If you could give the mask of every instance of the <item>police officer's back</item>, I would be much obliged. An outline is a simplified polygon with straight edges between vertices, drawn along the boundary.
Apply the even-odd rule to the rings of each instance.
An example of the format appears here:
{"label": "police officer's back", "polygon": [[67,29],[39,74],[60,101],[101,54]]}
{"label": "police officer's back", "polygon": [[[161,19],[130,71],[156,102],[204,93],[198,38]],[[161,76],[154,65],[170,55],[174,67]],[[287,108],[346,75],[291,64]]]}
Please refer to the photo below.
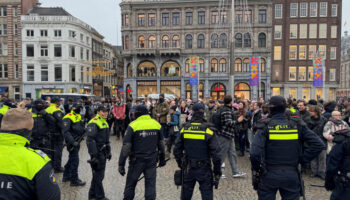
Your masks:
{"label": "police officer's back", "polygon": [[[193,115],[190,123],[185,124],[181,131],[180,136],[176,142],[174,150],[174,155],[179,167],[185,170],[182,189],[181,199],[188,200],[192,198],[193,189],[197,180],[199,182],[202,198],[208,200],[213,199],[213,182],[212,184],[213,174],[211,168],[211,162],[214,166],[214,174],[217,182],[221,174],[221,156],[219,155],[220,149],[216,136],[204,119],[204,113],[205,107],[201,104],[195,104],[192,109],[193,111]],[[182,166],[182,160],[185,153],[187,166]]]}
{"label": "police officer's back", "polygon": [[[301,186],[299,183],[298,164],[310,162],[313,159],[321,152],[324,147],[324,144],[318,136],[314,133],[298,118],[294,118],[288,119],[285,114],[286,105],[284,97],[279,96],[273,96],[270,101],[270,109],[271,119],[263,119],[257,122],[257,134],[254,138],[250,153],[250,157],[253,171],[261,171],[262,164],[265,164],[264,171],[265,171],[262,176],[258,188],[259,199],[270,200],[275,198],[278,189],[283,199],[298,199],[301,191]],[[302,151],[302,145],[305,141],[309,146]]]}
{"label": "police officer's back", "polygon": [[328,156],[327,162],[326,177],[325,186],[327,190],[333,190],[331,197],[331,200],[346,200],[350,199],[350,130],[343,130],[335,133],[334,139],[333,140],[336,144],[332,149]]}
{"label": "police officer's back", "polygon": [[30,132],[33,126],[33,119],[31,113],[24,109],[16,108],[8,111],[4,116],[2,122],[2,129],[0,133],[0,200],[60,200],[60,191],[53,172],[49,158],[46,154],[39,150],[34,150],[29,148],[29,142]]}
{"label": "police officer's back", "polygon": [[125,175],[125,171],[124,167],[127,159],[129,156],[129,167],[124,194],[124,199],[129,200],[134,199],[136,185],[141,174],[143,173],[145,178],[145,200],[154,200],[156,197],[156,164],[159,157],[159,166],[161,167],[165,165],[165,154],[163,136],[161,133],[161,126],[158,122],[151,118],[146,107],[143,105],[139,105],[135,107],[135,120],[129,124],[123,141],[123,145],[119,159],[119,173],[123,176]]}

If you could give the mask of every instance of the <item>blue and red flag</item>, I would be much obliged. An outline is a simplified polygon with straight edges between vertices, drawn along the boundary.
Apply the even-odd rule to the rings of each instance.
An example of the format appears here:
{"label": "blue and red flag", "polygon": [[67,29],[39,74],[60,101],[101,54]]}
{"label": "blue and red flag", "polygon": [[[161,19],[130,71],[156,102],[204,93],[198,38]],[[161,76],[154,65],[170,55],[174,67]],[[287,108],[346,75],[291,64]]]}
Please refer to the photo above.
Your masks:
{"label": "blue and red flag", "polygon": [[199,79],[198,69],[199,65],[199,57],[197,56],[191,56],[190,59],[190,64],[189,68],[190,66],[189,73],[190,73],[189,82],[190,85],[198,85]]}
{"label": "blue and red flag", "polygon": [[258,86],[259,84],[260,73],[259,69],[260,61],[260,57],[251,57],[249,61],[249,72],[250,76],[249,80],[250,86]]}
{"label": "blue and red flag", "polygon": [[323,70],[323,61],[322,57],[316,57],[316,55],[313,59],[313,86],[316,87],[323,87],[323,77],[324,79]]}

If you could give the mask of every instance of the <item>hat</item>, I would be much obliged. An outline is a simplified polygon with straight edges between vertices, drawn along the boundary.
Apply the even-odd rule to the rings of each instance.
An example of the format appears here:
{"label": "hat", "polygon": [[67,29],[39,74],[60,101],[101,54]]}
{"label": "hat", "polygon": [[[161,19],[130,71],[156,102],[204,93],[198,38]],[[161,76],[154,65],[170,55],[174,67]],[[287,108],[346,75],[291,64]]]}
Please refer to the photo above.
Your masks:
{"label": "hat", "polygon": [[31,113],[25,109],[17,108],[13,108],[15,109],[10,109],[3,117],[1,124],[1,129],[3,130],[10,131],[23,129],[32,130],[34,122],[32,115],[32,113]]}
{"label": "hat", "polygon": [[95,112],[104,111],[108,111],[108,107],[107,109],[103,104],[97,104],[95,110],[97,111]]}
{"label": "hat", "polygon": [[236,103],[235,102],[232,106],[236,109],[238,110],[239,109],[239,105]]}
{"label": "hat", "polygon": [[274,96],[272,97],[271,98],[269,104],[271,106],[284,106],[286,105],[286,101],[284,97],[280,96]]}
{"label": "hat", "polygon": [[51,103],[59,103],[60,101],[60,99],[59,98],[55,96],[55,98],[54,96],[51,100]]}
{"label": "hat", "polygon": [[165,95],[163,93],[159,95],[159,97],[163,97],[164,99]]}
{"label": "hat", "polygon": [[135,108],[135,112],[139,113],[141,117],[141,115],[147,115],[148,114],[148,110],[147,110],[146,106],[142,105],[137,105]]}
{"label": "hat", "polygon": [[171,106],[170,109],[176,111],[177,107],[178,106]]}
{"label": "hat", "polygon": [[195,103],[192,107],[192,110],[195,112],[201,112],[199,111],[203,112],[205,109],[204,105],[199,103]]}
{"label": "hat", "polygon": [[308,104],[313,105],[317,105],[317,101],[313,99],[312,99],[310,100],[309,100]]}

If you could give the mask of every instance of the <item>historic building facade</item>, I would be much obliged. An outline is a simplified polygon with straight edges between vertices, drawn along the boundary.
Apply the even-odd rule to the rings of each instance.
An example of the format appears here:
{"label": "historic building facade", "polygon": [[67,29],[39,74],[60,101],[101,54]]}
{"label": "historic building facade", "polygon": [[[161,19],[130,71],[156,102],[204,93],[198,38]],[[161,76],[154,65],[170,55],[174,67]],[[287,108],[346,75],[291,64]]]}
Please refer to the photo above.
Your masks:
{"label": "historic building facade", "polygon": [[[262,1],[252,0],[235,5],[235,16],[232,17],[231,2],[219,0],[203,0],[169,1],[124,0],[120,5],[122,13],[122,32],[124,68],[124,88],[128,98],[144,97],[152,93],[169,93],[182,98],[222,98],[227,94],[234,94],[237,98],[248,99],[257,98],[259,93],[266,98],[270,95],[271,39],[272,27],[272,18],[268,13],[272,13],[272,1]],[[258,87],[249,87],[249,58],[255,56],[261,56],[261,86],[258,92]],[[199,86],[189,86],[189,56],[199,56]],[[230,84],[230,77],[233,73],[235,81]],[[236,21],[232,30],[232,19]]]}

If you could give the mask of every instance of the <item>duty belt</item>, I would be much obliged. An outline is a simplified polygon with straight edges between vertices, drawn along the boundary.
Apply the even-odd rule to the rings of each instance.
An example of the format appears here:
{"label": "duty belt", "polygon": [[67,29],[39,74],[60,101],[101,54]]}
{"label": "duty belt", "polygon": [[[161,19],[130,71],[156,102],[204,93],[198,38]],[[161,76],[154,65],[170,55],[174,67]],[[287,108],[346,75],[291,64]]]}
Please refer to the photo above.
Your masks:
{"label": "duty belt", "polygon": [[267,165],[266,168],[268,171],[275,170],[283,170],[296,171],[298,170],[297,167],[284,165]]}
{"label": "duty belt", "polygon": [[188,163],[189,163],[189,167],[192,168],[200,168],[202,167],[210,164],[208,161],[204,160],[200,161],[194,160],[189,160]]}

